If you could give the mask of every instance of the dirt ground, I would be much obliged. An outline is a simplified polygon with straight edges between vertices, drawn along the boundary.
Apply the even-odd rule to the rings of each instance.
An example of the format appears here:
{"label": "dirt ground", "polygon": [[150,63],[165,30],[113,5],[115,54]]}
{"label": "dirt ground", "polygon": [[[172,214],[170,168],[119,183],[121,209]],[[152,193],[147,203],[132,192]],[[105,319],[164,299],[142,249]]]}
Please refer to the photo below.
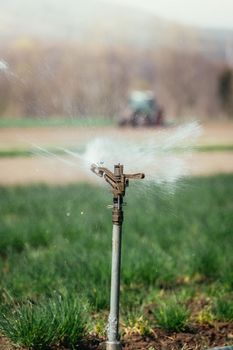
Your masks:
{"label": "dirt ground", "polygon": [[[45,148],[58,147],[77,147],[85,144],[94,138],[99,137],[124,138],[124,139],[138,141],[146,137],[150,138],[157,137],[159,132],[163,134],[171,131],[168,129],[122,129],[110,127],[99,128],[63,127],[38,127],[36,128],[4,128],[0,129],[0,150],[27,150],[32,148],[35,144]],[[52,158],[37,156],[32,157],[4,157],[0,158],[0,184],[4,185],[34,183],[38,182],[45,183],[60,184],[81,181],[92,181],[90,177],[78,167],[69,165],[70,158],[62,156],[63,161],[58,157]],[[189,175],[206,175],[218,173],[226,173],[233,172],[233,151],[219,152],[194,153],[189,160]],[[199,145],[233,145],[233,122],[216,122],[203,125],[203,132],[198,142]]]}
{"label": "dirt ground", "polygon": [[[221,347],[233,344],[233,324],[221,323],[217,323],[213,325],[195,325],[190,329],[178,333],[165,331],[158,328],[154,329],[152,335],[143,337],[139,335],[135,334],[124,336],[122,340],[123,350],[144,350],[148,349],[165,350],[200,350],[209,349],[215,347]],[[84,350],[105,350],[105,344],[103,339],[92,337],[77,347],[77,349]],[[0,350],[12,350],[17,349],[8,341],[4,337],[0,337]],[[63,347],[55,347],[54,350],[69,350]],[[17,347],[18,350],[24,350],[23,348]]]}
{"label": "dirt ground", "polygon": [[[34,128],[0,128],[0,149],[28,148],[33,144],[37,144],[44,147],[58,146],[62,147],[69,146],[75,146],[78,144],[83,144],[95,137],[103,137],[107,136],[118,137],[127,137],[127,139],[138,140],[146,135],[149,138],[159,133],[163,133],[170,132],[170,128],[164,129],[149,128],[145,129],[141,128],[131,128],[103,127],[38,127]],[[203,131],[198,143],[207,145],[214,144],[214,145],[219,144],[225,145],[233,143],[233,122],[226,121],[224,122],[214,122],[202,125]]]}

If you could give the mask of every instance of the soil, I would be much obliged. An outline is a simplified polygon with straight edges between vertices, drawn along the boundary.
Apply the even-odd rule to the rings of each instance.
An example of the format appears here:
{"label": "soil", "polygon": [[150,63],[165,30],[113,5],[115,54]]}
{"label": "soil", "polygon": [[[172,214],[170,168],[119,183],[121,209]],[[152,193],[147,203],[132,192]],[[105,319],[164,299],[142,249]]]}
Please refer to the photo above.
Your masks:
{"label": "soil", "polygon": [[125,340],[124,349],[127,350],[137,350],[148,349],[151,347],[157,350],[202,350],[207,348],[218,347],[233,344],[233,324],[229,325],[229,324],[220,323],[213,326],[207,325],[199,326],[197,325],[183,333],[175,333],[162,331],[161,329],[154,329],[154,338],[143,338],[139,336],[134,336]]}
{"label": "soil", "polygon": [[[233,323],[216,323],[212,325],[193,325],[191,328],[184,332],[177,333],[165,331],[158,328],[154,329],[153,334],[149,337],[145,337],[135,334],[125,336],[122,340],[123,348],[125,350],[144,350],[148,349],[159,350],[202,350],[210,348],[231,345],[233,344]],[[76,349],[85,350],[101,350],[105,348],[103,339],[92,337],[84,343],[79,345]],[[12,345],[3,337],[0,340],[0,350],[15,350],[16,348]],[[53,350],[69,350],[61,347]],[[19,350],[23,350],[23,348],[16,347]]]}
{"label": "soil", "polygon": [[[10,343],[5,337],[0,337],[0,350],[12,350],[16,348],[12,345]],[[22,350],[24,349],[19,349]]]}
{"label": "soil", "polygon": [[[145,133],[149,138],[160,133],[169,133],[172,128],[132,128],[100,127],[36,127],[32,128],[0,128],[0,149],[28,148],[33,144],[37,144],[43,147],[59,146],[62,147],[83,144],[95,137],[126,137],[127,139],[138,140],[145,137]],[[209,122],[202,125],[203,129],[203,132],[198,142],[203,145],[217,144],[221,144],[225,145],[233,143],[233,122],[227,121],[229,122]]]}

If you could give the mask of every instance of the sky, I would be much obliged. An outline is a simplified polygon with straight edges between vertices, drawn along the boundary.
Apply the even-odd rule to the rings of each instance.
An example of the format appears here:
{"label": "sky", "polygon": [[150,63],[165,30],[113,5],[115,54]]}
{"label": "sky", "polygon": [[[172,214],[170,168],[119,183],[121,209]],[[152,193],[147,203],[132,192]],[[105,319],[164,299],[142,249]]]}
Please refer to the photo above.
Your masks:
{"label": "sky", "polygon": [[105,2],[112,3],[116,3],[129,6],[129,5],[135,8],[146,10],[164,18],[173,20],[187,24],[204,27],[217,28],[233,29],[233,0],[105,0]]}

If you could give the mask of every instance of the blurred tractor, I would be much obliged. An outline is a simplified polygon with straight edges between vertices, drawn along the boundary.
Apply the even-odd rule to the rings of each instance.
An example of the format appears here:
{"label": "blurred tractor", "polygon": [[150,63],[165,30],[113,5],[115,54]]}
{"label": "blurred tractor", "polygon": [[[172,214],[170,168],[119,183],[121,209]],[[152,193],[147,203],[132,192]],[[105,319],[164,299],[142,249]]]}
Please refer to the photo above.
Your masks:
{"label": "blurred tractor", "polygon": [[128,101],[128,106],[123,113],[123,114],[118,123],[120,127],[121,126],[131,126],[135,127],[146,126],[160,126],[164,125],[164,117],[162,108],[158,105],[156,99],[151,91],[133,91],[130,95]]}

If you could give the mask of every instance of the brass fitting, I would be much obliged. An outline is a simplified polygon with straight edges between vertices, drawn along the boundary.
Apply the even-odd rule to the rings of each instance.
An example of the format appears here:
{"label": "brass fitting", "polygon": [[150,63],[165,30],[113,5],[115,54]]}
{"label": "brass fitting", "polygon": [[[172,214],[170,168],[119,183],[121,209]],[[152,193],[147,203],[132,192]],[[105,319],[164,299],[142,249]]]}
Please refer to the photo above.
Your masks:
{"label": "brass fitting", "polygon": [[117,196],[119,197],[113,197],[113,205],[112,216],[112,220],[113,224],[120,225],[123,223],[123,219],[124,219],[122,207],[123,203],[123,197],[121,196]]}

